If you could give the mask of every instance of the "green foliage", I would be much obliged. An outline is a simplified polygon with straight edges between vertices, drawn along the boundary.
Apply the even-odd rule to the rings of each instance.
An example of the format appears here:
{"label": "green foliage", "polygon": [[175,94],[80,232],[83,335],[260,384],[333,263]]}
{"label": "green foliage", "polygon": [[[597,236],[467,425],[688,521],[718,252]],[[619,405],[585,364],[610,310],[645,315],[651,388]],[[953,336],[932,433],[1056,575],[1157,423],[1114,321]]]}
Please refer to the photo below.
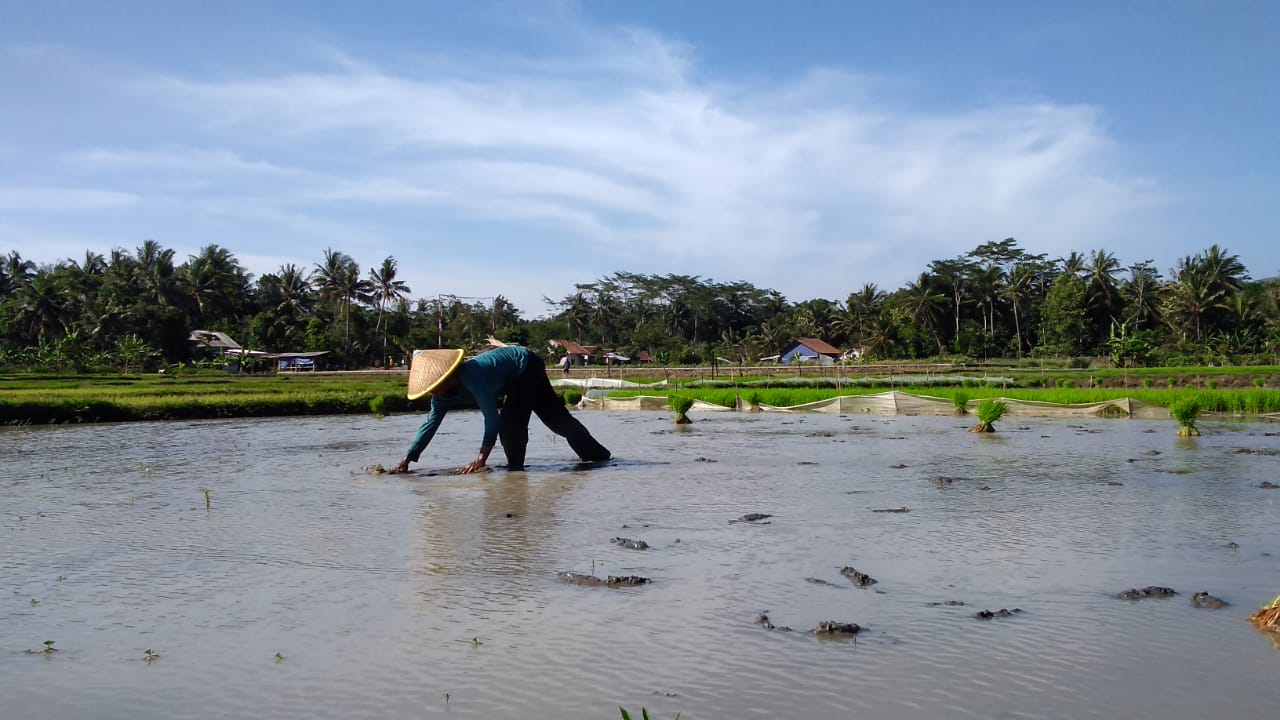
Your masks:
{"label": "green foliage", "polygon": [[1254,377],[1252,380],[1252,384],[1257,388],[1264,388],[1266,384],[1265,378],[1261,377]]}
{"label": "green foliage", "polygon": [[1184,395],[1173,399],[1169,405],[1170,414],[1180,425],[1179,435],[1199,435],[1195,425],[1202,410],[1201,397],[1193,395]]}
{"label": "green foliage", "polygon": [[571,389],[564,391],[562,396],[566,404],[570,406],[576,406],[581,402],[583,395],[579,390]]}
{"label": "green foliage", "polygon": [[985,425],[990,426],[1004,417],[1008,411],[1008,406],[1002,401],[989,399],[985,399],[979,402],[976,414],[980,422]]}
{"label": "green foliage", "polygon": [[961,391],[957,391],[952,396],[952,400],[956,410],[957,414],[967,414],[967,405],[970,399],[969,393]]}
{"label": "green foliage", "polygon": [[675,411],[677,415],[684,416],[692,407],[695,400],[691,397],[686,396],[670,395],[668,401],[671,408]]}
{"label": "green foliage", "polygon": [[1145,388],[1151,388],[1153,385],[1153,379],[1149,377],[1142,379],[1142,386]]}
{"label": "green foliage", "polygon": [[1209,389],[1217,389],[1218,385],[1217,381],[1210,379],[1205,382],[1205,387]]}
{"label": "green foliage", "polygon": [[369,408],[372,413],[379,416],[382,416],[386,413],[387,399],[384,395],[375,395],[369,402]]}

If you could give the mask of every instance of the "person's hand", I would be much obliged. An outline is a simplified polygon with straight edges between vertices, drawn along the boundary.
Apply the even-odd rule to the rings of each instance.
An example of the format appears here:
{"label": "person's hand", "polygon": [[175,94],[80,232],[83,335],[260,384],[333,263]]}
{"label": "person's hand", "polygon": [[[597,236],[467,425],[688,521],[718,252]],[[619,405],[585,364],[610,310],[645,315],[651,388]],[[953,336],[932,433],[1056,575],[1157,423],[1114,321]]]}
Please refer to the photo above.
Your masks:
{"label": "person's hand", "polygon": [[408,472],[410,460],[406,457],[397,465],[391,470],[391,473],[399,474]]}
{"label": "person's hand", "polygon": [[460,474],[470,474],[486,468],[487,461],[491,448],[482,448],[474,461],[460,469]]}

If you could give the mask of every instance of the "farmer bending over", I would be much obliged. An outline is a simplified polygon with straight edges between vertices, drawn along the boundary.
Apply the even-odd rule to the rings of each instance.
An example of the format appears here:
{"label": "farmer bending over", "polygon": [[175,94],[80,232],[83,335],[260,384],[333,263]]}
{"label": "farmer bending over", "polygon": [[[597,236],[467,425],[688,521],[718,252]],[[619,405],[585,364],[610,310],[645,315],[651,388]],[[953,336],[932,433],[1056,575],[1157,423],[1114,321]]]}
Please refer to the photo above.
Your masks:
{"label": "farmer bending over", "polygon": [[[496,439],[501,440],[510,470],[523,469],[532,412],[550,429],[564,438],[583,461],[601,461],[611,458],[610,451],[596,441],[582,424],[569,413],[561,397],[550,386],[543,359],[523,347],[512,345],[491,350],[466,360],[462,349],[422,350],[414,355],[409,378],[408,399],[416,399],[430,394],[430,408],[406,455],[393,471],[406,472],[410,463],[415,462],[432,439],[448,410],[473,401],[484,416],[484,436],[476,459],[461,469],[461,473],[471,473],[484,468]],[[498,399],[504,395],[505,401],[499,414]]]}

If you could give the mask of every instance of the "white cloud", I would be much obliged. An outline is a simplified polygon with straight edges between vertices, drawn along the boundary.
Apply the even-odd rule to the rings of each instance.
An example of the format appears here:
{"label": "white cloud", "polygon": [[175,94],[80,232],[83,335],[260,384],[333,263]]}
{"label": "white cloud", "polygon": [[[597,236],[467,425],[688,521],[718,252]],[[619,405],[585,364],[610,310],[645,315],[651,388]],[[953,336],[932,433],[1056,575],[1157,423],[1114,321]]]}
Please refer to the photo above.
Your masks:
{"label": "white cloud", "polygon": [[0,186],[0,210],[12,212],[43,212],[52,213],[75,212],[88,212],[120,208],[132,205],[139,199],[134,195],[129,193],[87,188]]}
{"label": "white cloud", "polygon": [[[922,271],[929,260],[954,256],[984,242],[1014,235],[1028,250],[1053,254],[1117,244],[1151,222],[1147,213],[1163,199],[1156,183],[1126,170],[1099,108],[1050,102],[998,101],[960,110],[904,108],[893,94],[896,81],[827,68],[774,85],[727,84],[699,76],[695,50],[642,29],[560,28],[578,42],[556,58],[470,57],[468,64],[437,58],[359,59],[336,48],[326,68],[228,79],[152,74],[121,83],[156,133],[155,148],[95,146],[65,159],[79,179],[110,181],[117,191],[64,191],[7,196],[28,209],[98,209],[128,205],[141,195],[216,221],[227,233],[191,241],[219,242],[238,253],[261,252],[248,244],[271,236],[311,258],[330,245],[370,263],[391,252],[407,267],[480,266],[468,280],[510,296],[496,281],[529,287],[516,303],[533,310],[542,294],[564,295],[573,288],[538,273],[563,263],[554,245],[537,264],[505,268],[503,249],[561,236],[579,250],[580,282],[618,270],[691,273],[777,288],[792,298],[840,297],[865,281],[894,288]],[[420,237],[485,236],[486,255],[462,242],[441,262],[449,248]]]}

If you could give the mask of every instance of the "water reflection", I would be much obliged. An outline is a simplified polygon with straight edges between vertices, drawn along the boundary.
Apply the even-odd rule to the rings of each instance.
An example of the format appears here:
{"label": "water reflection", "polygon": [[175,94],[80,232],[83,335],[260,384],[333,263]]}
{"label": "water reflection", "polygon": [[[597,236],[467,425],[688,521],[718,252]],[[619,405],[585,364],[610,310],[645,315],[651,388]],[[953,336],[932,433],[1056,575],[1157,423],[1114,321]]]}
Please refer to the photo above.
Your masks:
{"label": "water reflection", "polygon": [[[7,716],[160,718],[203,708],[211,715],[291,717],[507,716],[609,717],[618,704],[686,717],[1150,717],[1265,717],[1274,706],[1269,690],[1280,655],[1242,618],[1280,591],[1280,492],[1256,487],[1280,474],[1280,445],[1250,424],[1206,423],[1201,439],[1178,439],[1171,422],[1015,420],[992,437],[969,434],[970,419],[717,414],[675,429],[666,414],[592,412],[586,421],[620,459],[584,471],[551,435],[532,438],[531,472],[496,471],[480,476],[372,476],[362,468],[397,457],[420,417],[348,418],[0,429],[0,680]],[[470,455],[479,419],[461,412],[431,446],[430,467]],[[617,590],[563,586],[557,572],[653,577],[651,586]],[[823,642],[802,632],[824,619],[866,625],[857,642]],[[1170,600],[1119,601],[1116,592],[1152,584],[1173,586],[1183,594]],[[1205,589],[1234,603],[1220,612],[1190,608],[1188,597]],[[855,588],[838,573],[847,564],[880,580],[868,589]],[[767,632],[751,621],[762,609],[797,632]],[[1025,613],[981,622],[974,612],[1016,607]],[[645,540],[649,550],[629,550],[608,542],[615,535]],[[49,658],[24,653],[49,638],[61,651]],[[770,513],[769,523],[729,523],[748,511]],[[139,659],[148,647],[162,656],[150,664]]]}

